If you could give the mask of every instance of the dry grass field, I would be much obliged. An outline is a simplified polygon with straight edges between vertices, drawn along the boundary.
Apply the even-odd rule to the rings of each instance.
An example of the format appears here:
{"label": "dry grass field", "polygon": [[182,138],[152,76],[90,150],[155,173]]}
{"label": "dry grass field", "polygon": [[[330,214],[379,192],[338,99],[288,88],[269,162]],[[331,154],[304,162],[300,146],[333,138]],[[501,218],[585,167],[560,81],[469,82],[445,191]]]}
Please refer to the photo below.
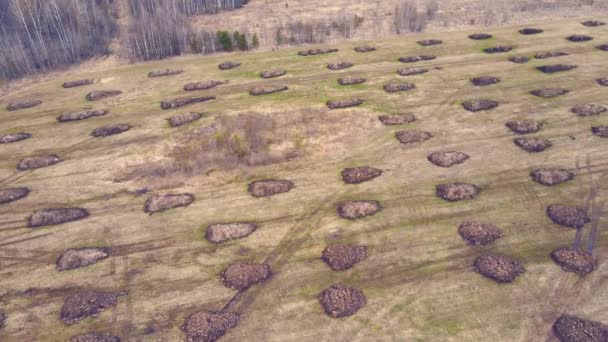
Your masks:
{"label": "dry grass field", "polygon": [[[591,134],[591,127],[608,124],[607,113],[580,118],[570,111],[573,106],[588,103],[608,104],[608,89],[594,80],[608,76],[608,53],[594,47],[608,42],[608,26],[585,27],[579,19],[542,23],[543,34],[521,35],[517,26],[487,30],[495,38],[477,41],[466,38],[475,31],[395,36],[372,43],[378,50],[359,54],[352,49],[367,42],[352,41],[324,47],[339,48],[337,53],[304,57],[297,54],[301,49],[171,59],[89,72],[74,70],[11,90],[0,98],[0,134],[28,132],[32,138],[0,146],[0,188],[28,187],[32,192],[21,200],[0,205],[0,308],[7,316],[0,334],[1,341],[63,341],[88,331],[108,331],[126,341],[185,341],[181,326],[188,316],[203,309],[239,312],[240,323],[221,337],[221,341],[556,341],[550,326],[564,312],[608,324],[608,236],[601,236],[594,253],[600,265],[585,278],[562,270],[549,256],[554,249],[572,244],[576,230],[553,224],[544,211],[552,202],[583,207],[576,180],[549,187],[531,181],[530,170],[546,167],[574,169],[576,158],[591,158],[591,174],[598,178],[608,170],[608,140]],[[115,306],[67,327],[59,318],[64,299],[80,290],[125,291]],[[331,318],[325,314],[316,296],[331,284],[342,284],[362,290],[368,303],[351,317]],[[513,282],[500,285],[472,270],[475,258],[486,252],[506,255],[523,263],[526,271]],[[241,292],[224,286],[218,275],[236,260],[270,264],[272,278]],[[332,271],[319,257],[329,243],[368,245],[369,257],[346,271]],[[504,125],[508,120],[542,120],[545,126],[532,136],[549,139],[553,146],[540,153],[527,153],[512,142],[517,136]],[[111,257],[84,268],[58,272],[55,261],[67,248],[108,247]],[[84,207],[91,215],[76,222],[28,229],[27,218],[36,210],[61,207]],[[484,247],[468,246],[458,234],[458,225],[467,220],[493,223],[503,231],[503,237]],[[205,231],[211,223],[254,222],[259,228],[248,237],[218,244],[205,240]],[[190,193],[196,197],[191,205],[149,215],[143,211],[146,200],[152,195]],[[454,182],[472,183],[482,188],[478,198],[450,203],[435,196],[435,185]],[[359,220],[345,220],[336,214],[336,204],[348,200],[377,200],[383,210]],[[296,186],[288,192],[258,199],[248,193],[248,183],[265,178],[288,179]],[[360,184],[344,184],[339,173],[346,167],[369,166],[384,170],[381,176]],[[471,159],[447,169],[428,162],[429,153],[447,150],[465,152]],[[215,95],[217,99],[170,110],[161,109],[160,100],[185,95]],[[18,171],[15,166],[25,157],[57,154],[64,162],[34,170]],[[110,114],[59,124],[55,118],[64,112],[106,108]],[[220,151],[251,159],[223,160],[209,151],[210,139],[226,139],[226,132],[239,136]],[[394,137],[399,130],[420,130],[432,133],[430,140],[405,146]],[[383,126],[377,116],[413,112],[418,120],[401,126]],[[468,112],[461,102],[479,98],[497,100],[500,106],[490,111]],[[515,64],[508,57],[560,50],[570,55]],[[190,111],[204,113],[201,119],[173,129],[166,121],[169,116]],[[113,124],[129,124],[133,128],[121,134],[100,138],[90,136],[95,128]],[[325,104],[329,99],[365,99],[362,106],[330,111]],[[190,92],[181,90],[185,83],[210,80],[229,81],[212,89]],[[546,87],[565,87],[570,93],[549,99],[532,96],[529,91]],[[250,97],[248,90],[257,85],[287,85],[288,91]],[[13,112],[5,109],[8,102],[31,98],[44,101],[38,106]],[[553,74],[539,73],[537,66],[556,63],[578,65],[577,69]],[[84,99],[89,91],[119,89],[123,94],[93,102]],[[413,82],[415,90],[387,94],[382,85],[393,82]],[[497,76],[502,82],[484,87],[472,86],[470,77]],[[403,65],[397,58],[422,54],[437,55],[433,60]],[[427,73],[402,78],[395,70],[407,67],[428,67]],[[185,70],[177,75],[148,79],[148,72],[166,68]],[[368,79],[364,84],[340,86],[336,78],[355,75]],[[274,79],[259,78],[260,71],[282,67],[288,74]],[[93,85],[64,89],[62,82],[88,78],[97,80]],[[239,118],[257,118],[232,131],[211,131],[209,127],[239,125]],[[500,45],[514,46],[510,53],[486,54],[482,49]],[[327,70],[326,64],[349,60],[355,66],[337,71]],[[564,39],[573,34],[593,35],[593,41],[574,43]],[[444,44],[425,47],[415,44],[420,39],[442,39]],[[228,59],[243,65],[223,72],[217,66]],[[247,141],[246,126],[261,139],[258,145]]]}

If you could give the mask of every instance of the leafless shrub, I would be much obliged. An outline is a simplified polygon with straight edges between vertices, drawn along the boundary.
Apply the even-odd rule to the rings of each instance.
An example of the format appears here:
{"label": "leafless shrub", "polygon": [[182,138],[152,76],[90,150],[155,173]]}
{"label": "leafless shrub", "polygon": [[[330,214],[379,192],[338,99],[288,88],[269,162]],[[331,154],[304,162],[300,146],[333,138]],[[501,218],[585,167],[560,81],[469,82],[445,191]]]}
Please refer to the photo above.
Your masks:
{"label": "leafless shrub", "polygon": [[416,3],[409,0],[406,0],[396,5],[393,15],[393,21],[395,32],[398,34],[408,32],[420,32],[425,29],[429,21],[435,18],[438,10],[438,3],[435,1],[431,1],[429,5],[427,5],[426,11],[419,11]]}

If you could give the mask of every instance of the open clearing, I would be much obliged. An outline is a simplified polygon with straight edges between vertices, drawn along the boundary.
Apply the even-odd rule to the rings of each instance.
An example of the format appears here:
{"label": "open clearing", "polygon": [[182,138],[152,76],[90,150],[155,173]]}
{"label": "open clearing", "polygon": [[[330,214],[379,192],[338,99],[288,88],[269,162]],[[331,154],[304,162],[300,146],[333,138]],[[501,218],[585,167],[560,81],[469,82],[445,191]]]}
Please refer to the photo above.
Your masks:
{"label": "open clearing", "polygon": [[[304,57],[297,54],[303,47],[270,52],[180,58],[91,72],[71,70],[38,83],[20,86],[0,97],[0,134],[30,133],[32,138],[0,145],[0,189],[26,187],[31,190],[26,197],[0,205],[0,309],[6,316],[0,335],[1,341],[64,341],[93,330],[118,336],[125,341],[178,341],[186,339],[181,327],[187,318],[200,311],[239,313],[239,322],[220,341],[555,341],[550,326],[564,313],[608,323],[608,236],[602,236],[594,253],[599,262],[596,270],[583,278],[563,270],[550,259],[552,250],[572,244],[576,230],[556,225],[544,213],[551,203],[582,207],[575,180],[548,187],[531,180],[530,171],[543,168],[573,170],[577,156],[591,155],[591,173],[598,176],[608,170],[608,140],[592,134],[591,127],[608,125],[608,114],[579,117],[570,108],[590,103],[608,105],[608,88],[595,81],[608,76],[608,53],[594,47],[608,42],[608,26],[586,27],[579,22],[589,19],[608,21],[608,16],[539,24],[544,33],[524,36],[517,31],[525,26],[485,30],[494,37],[482,41],[467,38],[476,31],[407,35],[371,42],[347,42],[317,48],[338,48],[339,52]],[[65,299],[84,290],[122,294],[97,317],[66,326],[59,318]],[[348,318],[330,318],[319,303],[319,294],[336,283],[363,292],[366,303]],[[483,254],[505,255],[521,263],[526,270],[511,283],[499,284],[475,272],[473,262]],[[219,274],[237,261],[269,265],[272,276],[239,292],[222,284]],[[367,245],[368,257],[345,271],[332,271],[320,256],[329,244]],[[525,136],[551,140],[552,147],[538,153],[527,153],[512,142],[518,136],[504,125],[513,119],[543,122],[542,130]],[[500,228],[503,237],[485,246],[471,246],[458,235],[458,226],[467,221],[490,222]],[[228,160],[209,155],[199,158],[173,150],[190,136],[237,153],[251,152],[248,159]],[[33,212],[49,208],[85,208],[89,216],[63,224],[30,228],[27,221]],[[58,272],[56,261],[66,250],[82,248],[108,248],[109,257],[84,267]],[[206,239],[208,226],[242,222],[256,224],[256,230],[241,238],[214,244]],[[481,189],[477,197],[454,203],[435,196],[436,184],[473,183]],[[355,220],[340,218],[335,210],[338,203],[362,200],[377,201],[383,210]],[[146,201],[153,195],[192,194],[192,202],[163,211],[145,213]],[[268,178],[293,182],[289,190],[257,198],[247,191],[250,183]],[[383,171],[380,176],[358,184],[345,184],[340,174],[345,168],[370,166]],[[460,151],[471,158],[449,168],[437,166],[427,160],[429,154],[444,151]],[[243,146],[241,137],[221,135],[230,126],[237,132],[273,132],[273,141]],[[438,58],[414,63],[429,72],[403,77],[396,72],[405,66],[398,58],[425,54]],[[16,165],[24,158],[57,154],[63,162],[19,172]],[[216,96],[214,100],[163,111],[159,102],[185,96]],[[511,63],[508,58],[558,50],[569,53],[550,61],[533,59],[523,64]],[[70,122],[56,122],[60,114],[107,108],[108,114]],[[428,131],[433,137],[420,143],[400,144],[396,131]],[[496,100],[500,105],[490,110],[474,112],[463,109],[464,100]],[[94,129],[118,124],[130,125],[128,131],[99,139],[90,135]],[[383,125],[378,116],[413,113],[417,121],[391,126]],[[213,89],[184,92],[184,84],[212,80],[229,80]],[[201,118],[173,128],[166,119],[187,112],[201,113]],[[531,90],[560,87],[571,92],[551,99],[532,96]],[[553,74],[541,73],[536,67],[555,63],[578,65],[576,69]],[[327,100],[364,99],[359,107],[328,110]],[[249,96],[249,90],[257,86],[289,86],[289,90],[261,96]],[[15,111],[5,109],[9,102],[39,98],[43,104]],[[116,89],[123,93],[92,102],[84,98],[90,91]],[[416,86],[408,92],[387,93],[383,85],[406,82]],[[470,79],[489,75],[499,78],[501,82],[482,87],[472,85]],[[366,83],[341,87],[336,79],[349,76],[366,78]],[[277,68],[288,71],[278,79],[261,79],[260,72]],[[95,84],[63,89],[62,83],[80,79],[96,79]],[[149,79],[149,71],[181,69],[184,73]],[[328,63],[351,61],[355,66],[336,71],[327,69]],[[482,50],[497,46],[514,46],[508,53],[488,54]],[[254,115],[258,120],[236,128],[238,115]],[[595,37],[592,41],[573,43],[564,38],[575,34]],[[242,64],[237,68],[221,71],[217,65],[228,60]],[[423,48],[416,41],[440,38],[444,43]],[[376,50],[359,54],[352,49],[365,43]]]}

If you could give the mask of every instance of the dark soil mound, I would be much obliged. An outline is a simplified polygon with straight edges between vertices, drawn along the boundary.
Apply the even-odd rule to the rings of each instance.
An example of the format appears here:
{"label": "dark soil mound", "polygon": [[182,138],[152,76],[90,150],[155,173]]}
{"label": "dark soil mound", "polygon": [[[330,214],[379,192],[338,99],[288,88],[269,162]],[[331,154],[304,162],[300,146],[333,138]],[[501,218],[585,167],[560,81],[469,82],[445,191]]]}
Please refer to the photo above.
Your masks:
{"label": "dark soil mound", "polygon": [[341,174],[343,181],[348,184],[357,184],[365,182],[373,179],[381,175],[383,171],[379,169],[371,167],[365,166],[363,167],[347,168],[342,171]]}
{"label": "dark soil mound", "polygon": [[94,91],[87,94],[85,98],[89,101],[95,101],[110,97],[116,96],[122,94],[122,91],[118,90],[102,90],[100,91]]}
{"label": "dark soil mound", "polygon": [[567,71],[577,68],[577,66],[575,65],[555,64],[557,65],[548,65],[536,67],[536,69],[544,73],[553,73]]}
{"label": "dark soil mound", "polygon": [[227,267],[220,275],[220,279],[223,284],[228,287],[237,290],[241,290],[246,289],[255,284],[263,282],[270,278],[271,274],[270,266],[267,264],[259,264],[244,262],[237,262]]}
{"label": "dark soil mound", "polygon": [[605,78],[600,78],[596,79],[596,82],[600,85],[604,86],[608,86],[608,77],[603,77]]}
{"label": "dark soil mound", "polygon": [[560,342],[604,342],[608,341],[608,326],[599,322],[583,319],[575,316],[567,315],[561,315],[556,321],[553,326],[553,332]]}
{"label": "dark soil mound", "polygon": [[326,104],[329,109],[339,109],[357,106],[363,104],[364,100],[360,99],[347,99],[345,100],[329,100]]}
{"label": "dark soil mound", "polygon": [[560,88],[542,88],[544,89],[539,89],[531,91],[530,93],[536,96],[544,98],[550,98],[563,95],[569,93],[570,91],[566,89]]}
{"label": "dark soil mound", "polygon": [[370,200],[356,200],[354,201],[348,201],[342,202],[337,205],[337,212],[339,216],[346,219],[353,220],[359,219],[368,216],[373,215],[383,209],[378,201]]}
{"label": "dark soil mound", "polygon": [[6,108],[10,111],[14,111],[33,107],[40,105],[43,101],[30,99],[31,100],[23,100],[10,102]]}
{"label": "dark soil mound", "polygon": [[242,64],[240,63],[230,61],[226,61],[219,64],[218,67],[221,70],[226,70],[235,68],[240,66]]}
{"label": "dark soil mound", "polygon": [[552,146],[551,141],[547,139],[531,137],[523,137],[514,139],[514,143],[521,148],[526,151],[532,153],[541,152]]}
{"label": "dark soil mound", "polygon": [[511,120],[506,123],[505,126],[515,133],[518,134],[524,134],[535,133],[539,131],[543,126],[543,122],[531,120]]}
{"label": "dark soil mound", "polygon": [[398,69],[397,72],[400,76],[409,76],[421,74],[426,73],[430,70],[423,68],[404,68],[402,69]]}
{"label": "dark soil mound", "polygon": [[148,199],[145,205],[145,212],[150,214],[167,210],[179,207],[185,207],[193,203],[195,199],[194,195],[187,193],[181,194],[154,195]]}
{"label": "dark soil mound", "polygon": [[56,225],[81,220],[89,216],[89,212],[85,209],[81,208],[48,208],[36,211],[28,218],[28,227],[32,228],[52,225]]}
{"label": "dark soil mound", "polygon": [[500,80],[499,78],[491,76],[482,76],[478,77],[475,77],[470,80],[473,85],[478,86],[485,86],[498,83]]}
{"label": "dark soil mound", "polygon": [[260,73],[260,77],[266,79],[270,78],[274,78],[282,76],[286,74],[287,72],[286,70],[282,69],[276,69],[272,70],[264,71]]}
{"label": "dark soil mound", "polygon": [[470,158],[470,156],[464,153],[456,151],[442,151],[438,152],[435,152],[428,155],[427,159],[436,166],[448,168],[454,165],[460,164]]}
{"label": "dark soil mound", "polygon": [[347,76],[338,79],[338,83],[341,85],[351,85],[360,84],[366,82],[366,79],[361,77]]}
{"label": "dark soil mound", "polygon": [[500,53],[505,53],[510,51],[514,48],[511,46],[497,46],[495,47],[487,48],[483,50],[484,52],[489,54]]}
{"label": "dark soil mound", "polygon": [[351,316],[361,309],[366,303],[366,299],[364,295],[360,290],[337,284],[331,286],[324,290],[319,295],[319,301],[327,315],[336,318]]}
{"label": "dark soil mound", "polygon": [[368,250],[366,246],[334,244],[327,247],[322,253],[322,258],[332,270],[336,271],[345,270],[364,260],[368,257]]}
{"label": "dark soil mound", "polygon": [[556,224],[572,228],[580,229],[586,224],[591,221],[584,209],[574,207],[570,207],[559,204],[553,204],[547,207],[546,212],[547,216]]}
{"label": "dark soil mound", "polygon": [[303,56],[311,56],[323,54],[327,54],[331,53],[338,52],[338,49],[308,49],[310,50],[306,50],[298,52],[298,55]]}
{"label": "dark soil mound", "polygon": [[461,183],[450,183],[448,184],[440,184],[436,186],[436,195],[441,198],[448,201],[452,202],[470,199],[477,197],[481,190],[479,187],[473,184]]}
{"label": "dark soil mound", "polygon": [[568,53],[560,51],[552,51],[550,52],[545,52],[537,53],[534,58],[539,59],[544,59],[558,57],[570,55]]}
{"label": "dark soil mound", "polygon": [[520,30],[519,29],[519,33],[524,35],[528,35],[537,34],[544,32],[542,29],[534,28],[525,28]]}
{"label": "dark soil mound", "polygon": [[86,248],[67,249],[56,261],[56,267],[58,271],[65,271],[85,267],[96,263],[109,257],[111,251],[107,248],[84,247]]}
{"label": "dark soil mound", "polygon": [[572,35],[566,38],[566,39],[572,42],[582,42],[589,41],[593,39],[593,37],[585,35]]}
{"label": "dark soil mound", "polygon": [[29,133],[25,133],[24,132],[20,133],[0,135],[0,144],[4,144],[17,142],[20,141],[31,138],[33,136]]}
{"label": "dark soil mound", "polygon": [[606,44],[602,45],[596,46],[596,48],[602,51],[608,51],[608,44]]}
{"label": "dark soil mound", "polygon": [[527,63],[530,59],[529,57],[523,56],[513,56],[509,58],[509,62],[510,61],[514,63],[521,64]]}
{"label": "dark soil mound", "polygon": [[499,106],[499,104],[497,101],[482,99],[474,99],[476,100],[472,100],[464,101],[462,104],[465,109],[472,112],[491,110]]}
{"label": "dark soil mound", "polygon": [[173,99],[161,101],[161,108],[166,110],[171,109],[177,108],[194,103],[207,102],[205,101],[215,100],[217,96],[202,96],[200,97],[181,97]]}
{"label": "dark soil mound", "polygon": [[281,179],[263,179],[265,180],[260,180],[249,183],[248,187],[248,191],[252,196],[257,197],[266,197],[288,192],[295,187],[294,183],[292,181]]}
{"label": "dark soil mound", "polygon": [[562,267],[563,270],[567,272],[573,272],[578,274],[584,276],[594,271],[597,266],[597,262],[591,253],[570,247],[563,247],[555,250],[551,253],[551,257],[555,263]]}
{"label": "dark soil mound", "polygon": [[583,25],[589,27],[594,27],[603,26],[607,23],[601,21],[593,20],[587,20],[587,21],[580,23]]}
{"label": "dark soil mound", "polygon": [[383,89],[387,92],[391,93],[396,92],[408,91],[416,88],[414,84],[404,83],[391,83],[383,86]]}
{"label": "dark soil mound", "polygon": [[592,134],[596,135],[596,136],[604,138],[608,138],[608,125],[603,125],[601,126],[596,126],[592,127]]}
{"label": "dark soil mound", "polygon": [[589,103],[591,104],[586,104],[578,105],[572,108],[570,111],[578,116],[591,116],[598,115],[607,111],[608,111],[608,110],[605,106],[597,104],[595,104]]}
{"label": "dark soil mound", "polygon": [[417,42],[419,45],[424,46],[430,46],[435,45],[442,44],[442,40],[433,39],[430,39],[426,40],[422,40]]}
{"label": "dark soil mound", "polygon": [[90,291],[82,291],[71,295],[66,298],[60,312],[60,318],[65,325],[72,325],[88,317],[95,317],[105,310],[117,304],[118,294],[112,292]]}
{"label": "dark soil mound", "polygon": [[492,224],[477,222],[464,222],[459,226],[458,231],[459,235],[469,244],[475,246],[483,246],[489,244],[502,237],[502,232],[496,225]]}
{"label": "dark soil mound", "polygon": [[50,166],[59,163],[63,161],[58,155],[47,155],[49,156],[28,157],[21,160],[17,166],[17,169],[21,171],[41,168]]}
{"label": "dark soil mound", "polygon": [[6,314],[4,312],[0,311],[0,329],[1,331],[4,326],[4,323],[6,319]]}
{"label": "dark soil mound", "polygon": [[492,38],[493,36],[489,34],[483,33],[476,33],[468,36],[469,39],[476,40],[484,40]]}
{"label": "dark soil mound", "polygon": [[163,70],[153,71],[148,73],[148,77],[152,78],[157,77],[169,76],[176,75],[183,73],[183,70],[179,69],[172,70],[170,69],[167,69]]}
{"label": "dark soil mound", "polygon": [[362,45],[364,46],[359,46],[354,48],[354,51],[361,53],[369,52],[377,50],[376,48],[368,45]]}
{"label": "dark soil mound", "polygon": [[69,81],[62,84],[63,88],[70,88],[77,87],[94,84],[96,82],[92,79],[81,79],[83,80],[79,80]]}
{"label": "dark soil mound", "polygon": [[207,229],[205,236],[208,241],[215,243],[220,243],[232,240],[240,239],[248,236],[252,233],[257,229],[257,225],[252,223],[236,222],[238,223],[223,223],[210,225]]}
{"label": "dark soil mound", "polygon": [[238,313],[230,312],[223,312],[201,311],[190,316],[181,327],[181,330],[184,331],[187,336],[187,342],[214,342],[222,336],[229,330],[237,326],[239,322],[239,317]]}
{"label": "dark soil mound", "polygon": [[521,274],[525,272],[524,266],[519,262],[509,257],[499,255],[485,254],[477,258],[474,263],[474,268],[476,272],[499,283],[509,283],[513,281]]}
{"label": "dark soil mound", "polygon": [[87,110],[69,113],[65,113],[57,117],[57,121],[61,123],[66,122],[84,120],[92,117],[105,115],[109,113],[109,110],[101,109],[99,110]]}
{"label": "dark soil mound", "polygon": [[113,124],[115,125],[110,125],[96,128],[92,131],[91,136],[96,137],[105,137],[120,134],[125,132],[131,129],[133,127],[127,124]]}
{"label": "dark soil mound", "polygon": [[121,339],[119,337],[112,335],[108,333],[95,332],[92,332],[76,336],[69,339],[69,342],[121,342]]}
{"label": "dark soil mound", "polygon": [[206,90],[209,89],[216,87],[219,85],[223,84],[226,82],[212,80],[210,81],[198,82],[188,83],[184,85],[183,89],[186,91]]}
{"label": "dark soil mound", "polygon": [[175,127],[181,126],[194,121],[198,120],[202,118],[202,113],[189,112],[187,113],[178,114],[167,119],[170,125],[170,126]]}
{"label": "dark soil mound", "polygon": [[388,126],[393,125],[401,125],[409,123],[416,121],[416,116],[411,113],[406,113],[402,114],[396,114],[382,115],[378,117],[381,123]]}
{"label": "dark soil mound", "polygon": [[560,184],[573,179],[575,175],[571,172],[566,170],[560,169],[548,169],[537,169],[530,172],[532,180],[543,185],[550,186]]}
{"label": "dark soil mound", "polygon": [[25,187],[17,187],[19,188],[14,188],[0,189],[0,204],[3,204],[19,200],[28,196],[30,192],[30,189]]}
{"label": "dark soil mound", "polygon": [[395,133],[395,137],[398,139],[401,144],[410,144],[423,142],[432,138],[432,134],[428,132],[424,131],[414,130],[409,130],[407,131],[399,131]]}
{"label": "dark soil mound", "polygon": [[398,59],[400,62],[405,63],[412,63],[422,61],[426,61],[436,59],[437,57],[433,55],[421,55],[417,56],[412,56],[402,57]]}
{"label": "dark soil mound", "polygon": [[288,86],[257,86],[251,89],[250,88],[249,94],[253,96],[257,96],[262,95],[275,93],[284,91],[288,90]]}
{"label": "dark soil mound", "polygon": [[339,70],[349,68],[353,66],[354,66],[354,64],[349,62],[342,61],[342,62],[328,64],[327,67],[328,69],[333,70]]}

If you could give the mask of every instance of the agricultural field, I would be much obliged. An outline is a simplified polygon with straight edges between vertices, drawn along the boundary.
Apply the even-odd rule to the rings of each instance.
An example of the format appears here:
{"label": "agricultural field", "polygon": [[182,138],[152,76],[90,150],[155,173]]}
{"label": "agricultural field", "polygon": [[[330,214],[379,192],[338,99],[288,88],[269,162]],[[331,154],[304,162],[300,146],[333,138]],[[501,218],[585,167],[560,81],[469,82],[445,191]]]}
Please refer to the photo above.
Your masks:
{"label": "agricultural field", "polygon": [[[520,34],[521,26],[487,29],[488,39],[469,39],[480,30],[393,36],[374,42],[354,41],[265,52],[194,56],[89,71],[77,68],[50,76],[39,82],[16,84],[0,98],[0,262],[0,341],[62,341],[91,332],[107,333],[124,341],[417,341],[557,341],[553,322],[565,314],[608,324],[608,238],[600,209],[607,198],[608,144],[608,82],[608,26],[587,26],[580,23],[589,19],[608,22],[608,16],[542,23],[537,34]],[[583,268],[556,264],[555,249],[571,246],[579,235],[583,251],[593,241],[593,256],[581,253]],[[556,65],[563,71],[544,73],[536,67]],[[327,53],[298,53],[310,49],[338,49]],[[376,48],[366,52],[354,51],[365,44]],[[65,84],[77,80],[93,80],[82,84]],[[184,106],[183,96],[195,102]]]}

